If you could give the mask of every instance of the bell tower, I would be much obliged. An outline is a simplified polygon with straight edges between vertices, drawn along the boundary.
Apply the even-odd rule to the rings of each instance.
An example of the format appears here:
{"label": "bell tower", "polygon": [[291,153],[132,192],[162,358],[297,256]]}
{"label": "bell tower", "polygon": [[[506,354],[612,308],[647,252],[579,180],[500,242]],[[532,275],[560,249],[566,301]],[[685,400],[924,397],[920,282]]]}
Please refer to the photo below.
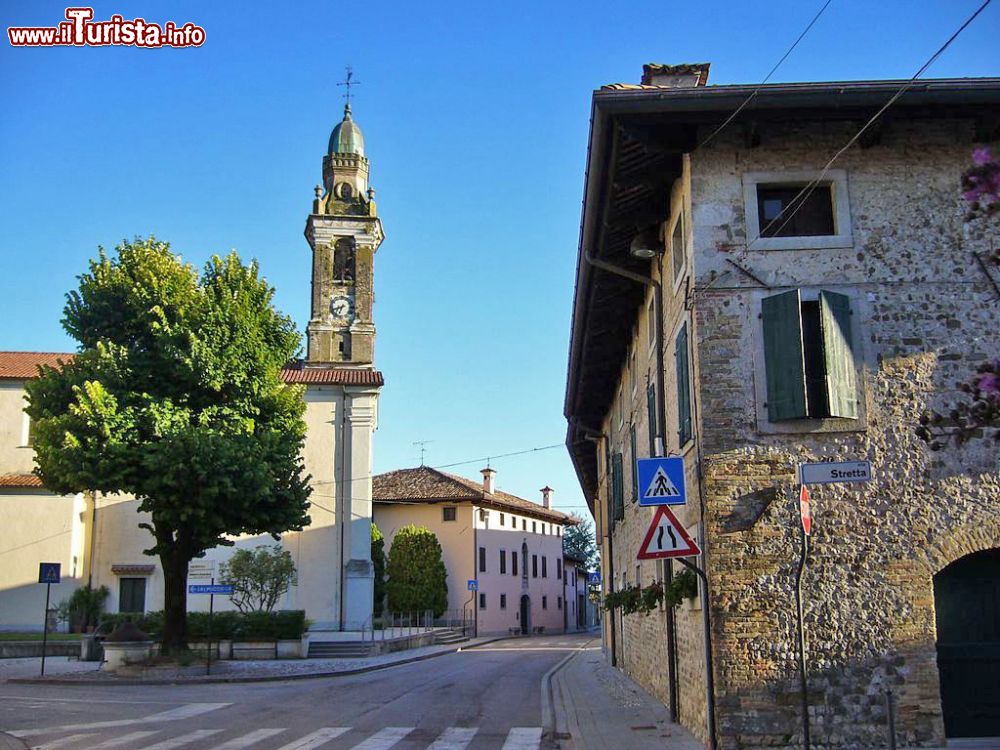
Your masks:
{"label": "bell tower", "polygon": [[374,190],[368,185],[369,161],[365,156],[363,135],[354,120],[348,98],[342,121],[333,128],[322,167],[323,185],[315,188],[316,196],[304,231],[313,253],[311,317],[307,327],[307,366],[353,366],[371,368],[374,362],[375,328],[372,317],[374,297],[373,284],[373,263],[375,254],[384,237],[374,198]]}

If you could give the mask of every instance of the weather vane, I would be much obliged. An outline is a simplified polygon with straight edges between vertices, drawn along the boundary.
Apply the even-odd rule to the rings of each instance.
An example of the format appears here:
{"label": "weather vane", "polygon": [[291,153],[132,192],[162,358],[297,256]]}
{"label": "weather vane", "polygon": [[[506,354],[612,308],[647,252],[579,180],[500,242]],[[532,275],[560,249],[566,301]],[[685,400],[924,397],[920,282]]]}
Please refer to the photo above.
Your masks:
{"label": "weather vane", "polygon": [[361,82],[353,80],[353,71],[351,66],[347,64],[346,69],[346,80],[337,84],[337,85],[346,87],[346,92],[344,95],[347,105],[350,106],[351,90],[351,86],[361,85]]}

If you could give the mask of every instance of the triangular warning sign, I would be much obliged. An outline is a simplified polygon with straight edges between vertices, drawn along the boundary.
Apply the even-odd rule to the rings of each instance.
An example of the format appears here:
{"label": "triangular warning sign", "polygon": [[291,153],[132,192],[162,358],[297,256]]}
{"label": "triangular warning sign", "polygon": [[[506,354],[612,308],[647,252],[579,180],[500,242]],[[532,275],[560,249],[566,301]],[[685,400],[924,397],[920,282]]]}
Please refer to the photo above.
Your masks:
{"label": "triangular warning sign", "polygon": [[645,499],[655,498],[678,497],[681,493],[667,475],[662,466],[658,466],[655,473],[644,492],[642,496]]}
{"label": "triangular warning sign", "polygon": [[701,550],[691,538],[683,526],[667,506],[657,506],[657,511],[654,515],[651,524],[637,555],[637,559],[658,559],[694,556],[700,554]]}

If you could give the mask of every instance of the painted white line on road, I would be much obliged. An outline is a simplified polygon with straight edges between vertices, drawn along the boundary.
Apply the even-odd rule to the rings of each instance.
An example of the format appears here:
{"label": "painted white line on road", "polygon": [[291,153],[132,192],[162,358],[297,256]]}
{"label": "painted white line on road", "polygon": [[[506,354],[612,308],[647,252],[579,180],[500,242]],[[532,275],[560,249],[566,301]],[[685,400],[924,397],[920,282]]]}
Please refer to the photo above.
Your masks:
{"label": "painted white line on road", "polygon": [[141,748],[135,748],[135,750],[172,750],[208,737],[223,731],[222,729],[213,729],[209,730],[198,730],[148,746]]}
{"label": "painted white line on road", "polygon": [[110,728],[128,726],[165,721],[174,721],[188,718],[230,706],[232,703],[192,703],[170,710],[142,718],[104,721],[27,730],[8,730],[8,734],[21,738],[36,736],[55,732],[79,730]]}
{"label": "painted white line on road", "polygon": [[364,741],[352,748],[352,750],[387,750],[397,743],[414,730],[414,727],[388,727],[381,730]]}
{"label": "painted white line on road", "polygon": [[477,728],[449,727],[443,732],[427,750],[464,750],[474,737],[478,730]]}
{"label": "painted white line on road", "polygon": [[110,750],[110,749],[124,746],[128,748],[134,747],[134,743],[159,733],[159,730],[147,730],[133,732],[116,738],[110,739],[97,745],[92,746],[90,750]]}
{"label": "painted white line on road", "polygon": [[32,746],[32,750],[57,750],[57,748],[62,748],[93,736],[93,733],[84,733],[71,735],[54,740],[46,742],[40,745]]}
{"label": "painted white line on road", "polygon": [[471,649],[462,653],[496,652],[500,652],[516,654],[521,652],[538,651],[542,652],[557,651],[576,651],[580,649],[573,647],[535,647],[519,648],[515,649],[511,648],[495,648],[479,647],[481,648]]}
{"label": "painted white line on road", "polygon": [[281,747],[277,750],[312,750],[349,731],[350,727],[325,727]]}
{"label": "painted white line on road", "polygon": [[513,727],[509,732],[504,744],[501,750],[538,750],[540,744],[542,733],[542,727]]}
{"label": "painted white line on road", "polygon": [[241,750],[268,738],[286,731],[286,728],[263,728],[249,733],[240,737],[230,740],[214,748],[213,750]]}
{"label": "painted white line on road", "polygon": [[81,703],[96,704],[100,703],[115,704],[147,704],[170,705],[176,705],[178,701],[161,701],[139,700],[132,701],[122,700],[84,699],[60,698],[51,698],[11,695],[6,695],[0,694],[0,700],[5,701],[10,701],[14,700],[21,701],[37,702],[60,703]]}

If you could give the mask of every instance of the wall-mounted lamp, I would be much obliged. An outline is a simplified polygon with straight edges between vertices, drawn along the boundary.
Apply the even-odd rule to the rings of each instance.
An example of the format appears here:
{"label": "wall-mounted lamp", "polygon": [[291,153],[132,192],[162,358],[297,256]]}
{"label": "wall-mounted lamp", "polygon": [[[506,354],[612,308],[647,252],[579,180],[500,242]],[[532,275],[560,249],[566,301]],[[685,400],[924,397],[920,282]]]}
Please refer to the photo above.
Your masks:
{"label": "wall-mounted lamp", "polygon": [[664,249],[656,228],[652,228],[641,231],[637,234],[630,244],[629,252],[635,258],[645,260],[649,260],[662,253]]}

